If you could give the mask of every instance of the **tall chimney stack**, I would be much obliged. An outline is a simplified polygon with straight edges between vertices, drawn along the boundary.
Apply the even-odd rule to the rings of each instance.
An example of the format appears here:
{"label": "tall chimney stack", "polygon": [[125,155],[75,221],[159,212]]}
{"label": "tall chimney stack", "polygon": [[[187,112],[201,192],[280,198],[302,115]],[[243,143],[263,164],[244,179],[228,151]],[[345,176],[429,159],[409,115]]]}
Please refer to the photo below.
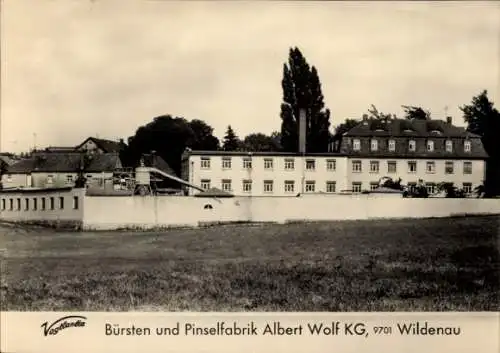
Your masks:
{"label": "tall chimney stack", "polygon": [[448,116],[446,117],[446,121],[448,124],[452,124],[452,117]]}
{"label": "tall chimney stack", "polygon": [[299,132],[299,153],[304,154],[306,153],[306,130],[307,132],[306,126],[307,128],[306,110],[304,109],[300,109],[299,112],[299,120],[298,124]]}

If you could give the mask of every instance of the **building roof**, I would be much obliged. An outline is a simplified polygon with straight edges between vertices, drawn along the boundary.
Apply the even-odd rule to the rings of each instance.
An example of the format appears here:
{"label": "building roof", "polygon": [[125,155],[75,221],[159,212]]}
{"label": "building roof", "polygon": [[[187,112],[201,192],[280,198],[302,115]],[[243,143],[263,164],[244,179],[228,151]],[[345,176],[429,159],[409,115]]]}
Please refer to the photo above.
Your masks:
{"label": "building roof", "polygon": [[170,166],[161,156],[154,154],[143,154],[142,157],[144,162],[144,166],[146,167],[150,167],[158,169],[168,174],[175,176],[177,176],[177,174]]}
{"label": "building roof", "polygon": [[59,146],[50,146],[45,149],[46,152],[70,152],[75,151],[75,147]]}
{"label": "building roof", "polygon": [[5,165],[9,166],[15,163],[17,160],[10,157],[11,156],[5,155],[0,155],[0,162],[5,164]]}
{"label": "building roof", "polygon": [[222,151],[194,150],[190,150],[183,153],[182,159],[186,159],[189,155],[211,156],[244,157],[261,156],[266,157],[296,157],[306,156],[314,157],[329,156],[333,157],[346,155],[339,152],[309,153],[304,154],[297,152],[287,152],[259,151],[255,152],[239,151]]}
{"label": "building roof", "polygon": [[[31,158],[22,160],[8,167],[7,172],[11,174],[26,174],[36,172],[48,172],[52,173],[63,172],[76,172],[80,170],[84,160],[84,154],[80,152],[35,152]],[[85,168],[85,172],[96,172],[113,171],[119,164],[119,157],[117,153],[106,153],[93,156],[88,167]]]}
{"label": "building roof", "polygon": [[379,120],[369,119],[361,122],[356,126],[344,134],[344,136],[353,137],[377,136],[406,137],[444,137],[481,138],[478,135],[467,132],[464,128],[455,126],[443,120],[424,120],[390,119],[385,123]]}
{"label": "building roof", "polygon": [[81,147],[90,140],[96,144],[103,152],[108,153],[119,153],[123,146],[121,142],[104,139],[97,138],[93,137],[89,137],[79,145],[75,147],[75,149],[79,149]]}

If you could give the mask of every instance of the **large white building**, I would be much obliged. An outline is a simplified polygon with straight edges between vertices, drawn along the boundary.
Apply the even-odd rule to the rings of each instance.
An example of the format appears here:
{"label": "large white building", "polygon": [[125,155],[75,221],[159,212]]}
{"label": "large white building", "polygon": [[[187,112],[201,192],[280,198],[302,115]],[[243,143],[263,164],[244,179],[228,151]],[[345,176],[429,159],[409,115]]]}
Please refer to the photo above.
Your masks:
{"label": "large white building", "polygon": [[[401,178],[402,183],[410,186],[415,185],[420,181],[426,185],[430,193],[434,193],[439,182],[450,182],[460,188],[470,191],[484,182],[486,153],[479,137],[451,124],[451,120],[409,120],[395,119],[384,122],[373,120],[366,120],[343,135],[341,140],[331,146],[331,152],[320,154],[269,152],[186,151],[182,158],[182,178],[205,189],[216,188],[241,196],[281,196],[315,192],[335,193],[347,190],[357,192],[373,189],[378,185],[381,178],[387,176],[396,179]],[[194,194],[196,190],[188,189],[189,194]],[[300,139],[302,147],[305,140]]]}

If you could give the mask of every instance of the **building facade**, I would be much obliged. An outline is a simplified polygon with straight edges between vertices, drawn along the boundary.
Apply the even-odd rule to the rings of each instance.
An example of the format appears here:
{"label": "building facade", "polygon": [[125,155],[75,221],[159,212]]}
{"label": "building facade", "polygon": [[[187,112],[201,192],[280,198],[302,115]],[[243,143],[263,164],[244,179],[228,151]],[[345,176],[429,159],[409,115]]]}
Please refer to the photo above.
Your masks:
{"label": "building facade", "polygon": [[469,192],[485,181],[485,161],[487,157],[479,136],[467,132],[462,128],[452,125],[450,118],[446,121],[436,120],[412,120],[394,119],[385,121],[366,120],[343,135],[340,145],[340,152],[349,156],[348,169],[346,184],[350,186],[354,191],[374,189],[381,176],[387,176],[393,179],[401,179],[403,185],[414,186],[420,181],[425,184],[429,193],[434,193],[438,184],[444,182],[452,183],[457,187]]}
{"label": "building facade", "polygon": [[[415,186],[420,182],[425,184],[430,194],[435,193],[439,183],[450,182],[469,193],[484,182],[486,153],[479,137],[451,124],[451,121],[429,120],[412,120],[394,119],[389,121],[366,120],[346,133],[329,148],[330,152],[322,154],[311,154],[268,152],[186,151],[182,158],[182,179],[206,189],[216,188],[241,196],[288,196],[300,193],[336,193],[344,191],[359,192],[372,190],[378,186],[382,177],[389,177],[394,180],[401,179],[402,185]],[[188,194],[196,193],[195,189],[187,189]]]}
{"label": "building facade", "polygon": [[[251,153],[243,152],[208,151],[190,151],[184,153],[182,163],[182,179],[206,189],[216,188],[240,196],[288,196],[300,193],[315,193],[319,192],[334,193],[346,188],[347,158],[335,153],[302,155],[295,153],[255,152]],[[186,191],[191,195],[197,192],[191,188]]]}

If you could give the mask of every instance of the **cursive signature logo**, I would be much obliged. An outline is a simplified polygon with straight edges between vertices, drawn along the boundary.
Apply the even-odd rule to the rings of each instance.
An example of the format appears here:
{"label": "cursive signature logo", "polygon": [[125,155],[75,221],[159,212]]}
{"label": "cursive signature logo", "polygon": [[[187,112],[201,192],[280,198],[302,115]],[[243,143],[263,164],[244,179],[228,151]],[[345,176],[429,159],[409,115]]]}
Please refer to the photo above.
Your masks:
{"label": "cursive signature logo", "polygon": [[83,316],[72,315],[70,316],[66,316],[58,319],[50,324],[50,326],[48,322],[43,323],[41,326],[43,328],[43,332],[44,336],[53,336],[57,334],[64,329],[71,327],[85,327],[86,322],[85,321],[87,318]]}

